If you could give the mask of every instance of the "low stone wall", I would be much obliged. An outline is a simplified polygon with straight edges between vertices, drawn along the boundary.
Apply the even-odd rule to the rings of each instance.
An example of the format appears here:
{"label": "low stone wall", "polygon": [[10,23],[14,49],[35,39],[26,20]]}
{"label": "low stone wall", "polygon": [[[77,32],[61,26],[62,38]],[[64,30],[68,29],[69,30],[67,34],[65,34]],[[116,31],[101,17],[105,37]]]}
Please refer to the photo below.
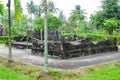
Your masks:
{"label": "low stone wall", "polygon": [[[57,40],[52,39],[52,37],[56,36],[51,34],[53,33],[49,34],[52,35],[51,40],[49,37],[48,48],[48,52],[49,52],[48,54],[52,56],[58,56],[62,58],[69,58],[83,56],[95,54],[101,53],[114,51],[118,51],[118,48],[116,43],[116,39],[114,38],[106,40],[102,40],[100,41],[96,44],[92,43],[92,39],[88,37],[84,37],[72,36],[61,36],[61,39],[55,39]],[[42,54],[43,56],[44,47],[44,43],[43,41],[33,40],[33,44],[32,49],[33,54]]]}
{"label": "low stone wall", "polygon": [[[57,31],[48,31],[48,40],[51,40],[56,41],[61,39],[61,36],[59,32]],[[33,32],[33,37],[40,40],[44,40],[44,31],[42,30],[43,31],[39,30],[35,30],[37,31]]]}
{"label": "low stone wall", "polygon": [[[15,36],[14,39],[14,41],[19,42],[26,42],[27,40],[27,36]],[[32,38],[29,37],[28,40],[30,43],[32,40]]]}

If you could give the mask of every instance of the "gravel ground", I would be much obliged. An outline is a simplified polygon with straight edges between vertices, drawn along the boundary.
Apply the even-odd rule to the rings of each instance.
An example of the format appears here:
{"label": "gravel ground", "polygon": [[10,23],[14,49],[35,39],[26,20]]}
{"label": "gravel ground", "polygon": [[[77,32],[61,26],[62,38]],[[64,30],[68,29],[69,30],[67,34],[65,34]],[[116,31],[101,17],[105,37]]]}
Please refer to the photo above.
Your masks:
{"label": "gravel ground", "polygon": [[[77,68],[86,66],[90,66],[93,65],[107,62],[115,60],[119,60],[120,58],[120,51],[116,52],[111,52],[99,54],[93,55],[82,57],[73,58],[67,59],[54,59],[50,58],[48,59],[49,67],[61,69],[68,70]],[[27,63],[39,66],[43,66],[44,60],[43,56],[39,56],[35,55],[32,54],[30,49],[20,49],[12,48],[13,56],[13,58],[19,61],[27,62]],[[0,46],[0,56],[8,57],[8,47],[4,46]]]}

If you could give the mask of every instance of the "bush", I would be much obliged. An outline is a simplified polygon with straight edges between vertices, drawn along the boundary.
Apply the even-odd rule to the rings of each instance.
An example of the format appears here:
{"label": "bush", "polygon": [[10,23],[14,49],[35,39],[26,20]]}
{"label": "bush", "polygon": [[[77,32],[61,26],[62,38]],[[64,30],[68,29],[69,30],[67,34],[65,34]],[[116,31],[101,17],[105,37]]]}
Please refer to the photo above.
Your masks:
{"label": "bush", "polygon": [[[4,43],[7,42],[9,37],[7,36],[0,36],[0,43]],[[13,41],[13,36],[11,37],[12,39]]]}
{"label": "bush", "polygon": [[112,35],[100,34],[87,33],[85,34],[77,34],[80,36],[91,37],[93,41],[99,41],[105,39],[116,38],[117,39],[117,43],[120,44],[120,36],[118,35]]}

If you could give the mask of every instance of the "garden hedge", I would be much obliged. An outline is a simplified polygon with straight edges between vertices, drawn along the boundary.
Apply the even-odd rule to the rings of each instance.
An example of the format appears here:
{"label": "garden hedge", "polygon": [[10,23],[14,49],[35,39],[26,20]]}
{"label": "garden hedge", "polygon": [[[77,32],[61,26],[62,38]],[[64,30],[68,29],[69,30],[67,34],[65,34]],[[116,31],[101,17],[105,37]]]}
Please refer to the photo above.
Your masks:
{"label": "garden hedge", "polygon": [[93,41],[99,41],[105,39],[116,38],[117,39],[117,43],[120,44],[120,35],[113,35],[101,34],[95,34],[91,33],[88,33],[84,34],[79,34],[79,36],[91,37]]}
{"label": "garden hedge", "polygon": [[[7,39],[10,37],[6,36],[0,36],[0,43],[4,43],[9,40]],[[13,36],[11,38],[13,41]]]}

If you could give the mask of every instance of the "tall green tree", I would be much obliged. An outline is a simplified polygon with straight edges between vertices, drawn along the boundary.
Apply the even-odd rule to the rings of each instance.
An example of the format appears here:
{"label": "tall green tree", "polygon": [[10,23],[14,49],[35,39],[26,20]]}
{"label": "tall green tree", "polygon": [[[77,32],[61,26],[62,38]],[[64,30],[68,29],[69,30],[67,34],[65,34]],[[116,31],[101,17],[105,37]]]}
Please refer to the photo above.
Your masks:
{"label": "tall green tree", "polygon": [[103,23],[105,19],[103,15],[103,13],[104,12],[100,11],[96,13],[91,15],[90,17],[90,21],[92,25],[92,27],[95,29],[99,29],[97,30],[102,29],[103,29]]}
{"label": "tall green tree", "polygon": [[[71,14],[68,20],[68,23],[67,24],[69,23],[71,27],[72,31],[75,36],[76,32],[78,31],[77,29],[84,29],[79,27],[85,27],[85,26],[82,26],[85,23],[85,15],[86,13],[85,13],[85,10],[81,9],[81,6],[80,5],[75,5],[75,8],[72,10]],[[82,24],[82,25],[79,24]],[[80,30],[83,31],[83,30]],[[86,27],[87,27],[87,26]]]}
{"label": "tall green tree", "polygon": [[[120,14],[119,16],[120,12],[120,7],[119,0],[101,0],[102,6],[101,7],[102,9],[98,12],[95,14],[91,16],[91,21],[93,24],[92,25],[98,29],[98,30],[102,28],[103,30],[105,26],[104,25],[104,21],[109,19],[114,18],[118,20],[120,20]],[[119,25],[120,27],[120,24]]]}
{"label": "tall green tree", "polygon": [[81,19],[85,19],[86,18],[85,14],[87,14],[85,11],[85,9],[81,9],[81,6],[79,5],[75,5],[75,8],[72,10],[71,14],[78,14],[80,18]]}
{"label": "tall green tree", "polygon": [[105,25],[104,29],[111,35],[112,35],[114,30],[118,27],[118,20],[113,18],[109,19],[108,19],[104,21],[104,27]]}
{"label": "tall green tree", "polygon": [[71,28],[74,35],[76,34],[76,28],[77,28],[79,23],[81,22],[80,15],[75,13],[73,14],[69,17],[69,23]]}
{"label": "tall green tree", "polygon": [[113,18],[120,19],[120,14],[119,16],[120,12],[120,7],[119,0],[102,0],[102,5],[103,17],[104,15],[106,19]]}
{"label": "tall green tree", "polygon": [[[48,26],[47,26],[49,30],[58,30],[58,28],[62,26],[62,21],[58,18],[57,17],[52,15],[53,14],[47,14],[47,18],[48,22],[47,20],[48,24],[47,22]],[[43,29],[44,29],[44,17],[36,17],[35,21],[35,25],[34,29],[38,30]]]}

